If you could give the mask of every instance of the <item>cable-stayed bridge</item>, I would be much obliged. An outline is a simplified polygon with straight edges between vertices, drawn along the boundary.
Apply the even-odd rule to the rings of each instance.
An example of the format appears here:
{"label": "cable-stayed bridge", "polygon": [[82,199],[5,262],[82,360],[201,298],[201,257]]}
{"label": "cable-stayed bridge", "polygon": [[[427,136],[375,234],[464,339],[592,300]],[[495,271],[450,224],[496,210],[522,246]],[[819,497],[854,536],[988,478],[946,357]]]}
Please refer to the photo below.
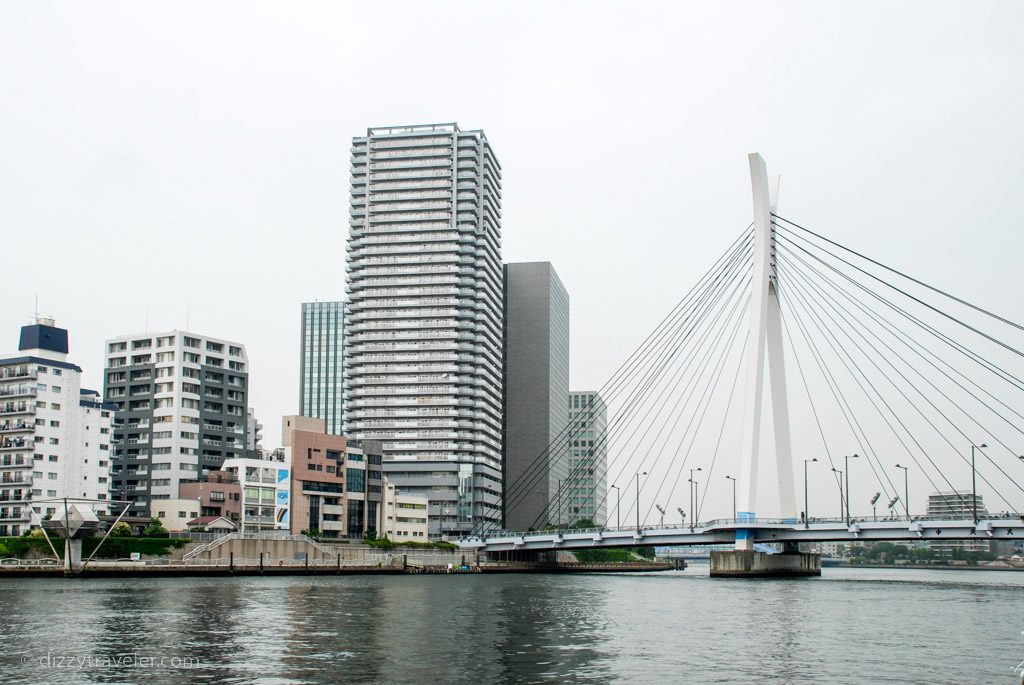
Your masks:
{"label": "cable-stayed bridge", "polygon": [[[1024,535],[1024,413],[1024,327],[833,240],[776,212],[778,182],[771,183],[761,155],[751,154],[753,221],[597,392],[613,413],[600,435],[587,434],[585,421],[571,423],[537,456],[518,482],[506,484],[505,507],[518,503],[544,479],[559,473],[557,492],[528,531],[506,531],[480,524],[460,545],[485,552],[733,542],[739,552],[752,552],[754,543],[775,542],[881,540],[1021,539]],[[924,485],[948,504],[944,514],[931,518],[914,512],[909,492],[911,475],[917,492]],[[709,489],[726,498],[731,488],[732,512],[709,521],[702,514]],[[837,519],[811,515],[810,490],[819,509],[825,488],[837,496]],[[584,504],[607,505],[608,526],[577,521]],[[593,489],[600,475],[611,485],[606,493]],[[588,457],[603,451],[609,456],[603,465]],[[981,498],[1002,514],[991,515]],[[665,515],[682,523],[665,525]],[[774,461],[772,474],[763,464]]]}

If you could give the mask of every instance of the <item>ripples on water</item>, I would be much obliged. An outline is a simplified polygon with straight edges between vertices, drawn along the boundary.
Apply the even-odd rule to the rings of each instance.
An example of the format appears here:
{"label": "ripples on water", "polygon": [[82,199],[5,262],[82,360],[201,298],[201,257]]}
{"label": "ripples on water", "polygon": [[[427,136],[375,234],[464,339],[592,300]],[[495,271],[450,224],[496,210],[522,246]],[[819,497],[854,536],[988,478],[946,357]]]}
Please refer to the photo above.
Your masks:
{"label": "ripples on water", "polygon": [[[529,683],[533,682],[748,683],[1019,683],[1012,670],[1024,657],[1024,573],[908,570],[828,569],[820,580],[709,580],[706,565],[683,572],[645,575],[513,575],[96,580],[0,580],[0,683],[266,683]],[[146,658],[198,658],[199,667],[145,666],[130,668],[95,664],[134,654]],[[56,664],[61,657],[93,658],[93,665]]]}

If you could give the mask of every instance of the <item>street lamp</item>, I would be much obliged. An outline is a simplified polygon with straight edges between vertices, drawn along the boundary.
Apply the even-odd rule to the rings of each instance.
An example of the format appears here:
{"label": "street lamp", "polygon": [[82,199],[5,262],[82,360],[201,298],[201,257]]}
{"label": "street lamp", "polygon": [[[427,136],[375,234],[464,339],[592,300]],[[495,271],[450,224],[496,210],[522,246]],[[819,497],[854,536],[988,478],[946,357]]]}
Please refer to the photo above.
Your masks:
{"label": "street lamp", "polygon": [[686,516],[685,512],[681,507],[677,507],[677,512],[680,514],[682,522],[682,526],[685,526],[685,520]]}
{"label": "street lamp", "polygon": [[978,523],[977,508],[976,478],[975,459],[975,450],[989,447],[984,443],[976,446],[972,444],[971,449],[972,488],[972,501],[973,521],[976,525]]}
{"label": "street lamp", "polygon": [[877,522],[877,509],[876,505],[879,498],[880,498],[881,492],[876,492],[873,496],[870,501],[870,505],[873,511],[873,521]]}
{"label": "street lamp", "polygon": [[904,471],[904,481],[905,487],[904,498],[904,506],[907,518],[908,521],[912,520],[909,513],[908,477],[909,467],[896,464],[895,467]]}
{"label": "street lamp", "polygon": [[640,521],[639,498],[640,491],[639,484],[639,479],[641,475],[646,476],[648,472],[636,473],[636,529],[639,533],[640,529]]}
{"label": "street lamp", "polygon": [[843,485],[843,471],[836,468],[832,467],[831,472],[838,473],[839,479],[838,487],[839,485],[840,507],[840,521],[843,521],[844,508]]}
{"label": "street lamp", "polygon": [[696,482],[693,476],[694,473],[702,470],[700,466],[694,469],[690,469],[690,477],[689,481],[691,490],[691,505],[690,510],[692,513],[690,528],[691,532],[693,531],[697,515],[695,489]]}
{"label": "street lamp", "polygon": [[737,517],[736,506],[736,478],[726,474],[725,478],[732,481],[733,507],[733,522],[735,522]]}
{"label": "street lamp", "polygon": [[621,491],[619,487],[613,484],[609,487],[616,489],[617,499],[616,507],[617,521],[617,528],[621,529],[621,510],[620,506],[621,500]]}
{"label": "street lamp", "polygon": [[813,462],[818,462],[817,458],[813,458],[811,459],[804,459],[804,488],[805,500],[804,517],[805,529],[809,528],[809,518],[808,495],[808,463]]}
{"label": "street lamp", "polygon": [[844,456],[846,472],[846,523],[848,527],[850,524],[850,495],[849,491],[850,485],[849,459],[853,458],[854,459],[859,458],[859,455],[856,454]]}
{"label": "street lamp", "polygon": [[665,509],[659,505],[655,503],[655,508],[659,511],[661,516],[660,523],[659,527],[664,527],[664,523]]}
{"label": "street lamp", "polygon": [[556,502],[556,510],[555,525],[556,531],[561,525],[561,493],[562,479],[557,479]]}

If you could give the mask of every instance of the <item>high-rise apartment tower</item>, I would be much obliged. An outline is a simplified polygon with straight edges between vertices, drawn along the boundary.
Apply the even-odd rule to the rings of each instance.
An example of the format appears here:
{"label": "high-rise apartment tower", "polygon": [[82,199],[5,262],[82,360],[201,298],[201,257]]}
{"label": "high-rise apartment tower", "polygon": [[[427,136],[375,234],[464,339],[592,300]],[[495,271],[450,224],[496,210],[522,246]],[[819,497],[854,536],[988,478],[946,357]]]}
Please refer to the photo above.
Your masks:
{"label": "high-rise apartment tower", "polygon": [[350,226],[348,245],[345,362],[345,433],[352,438],[382,440],[385,453],[385,473],[402,492],[421,493],[429,497],[430,536],[464,534],[477,524],[501,522],[501,371],[502,359],[501,168],[483,132],[460,130],[456,124],[370,128],[365,137],[353,138]]}

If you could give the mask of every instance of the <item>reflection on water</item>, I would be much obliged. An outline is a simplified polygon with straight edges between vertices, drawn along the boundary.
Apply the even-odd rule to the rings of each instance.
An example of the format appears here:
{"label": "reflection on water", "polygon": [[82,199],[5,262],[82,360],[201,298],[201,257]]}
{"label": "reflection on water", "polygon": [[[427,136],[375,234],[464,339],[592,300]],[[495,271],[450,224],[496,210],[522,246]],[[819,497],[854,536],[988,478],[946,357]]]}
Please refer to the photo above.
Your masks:
{"label": "reflection on water", "polygon": [[[1024,573],[826,569],[821,580],[709,580],[706,565],[680,573],[641,575],[486,575],[456,576],[90,580],[0,580],[0,682],[37,683],[449,683],[610,682],[720,683],[1014,683],[1013,667],[1024,657]],[[185,669],[177,659],[198,660]]]}

